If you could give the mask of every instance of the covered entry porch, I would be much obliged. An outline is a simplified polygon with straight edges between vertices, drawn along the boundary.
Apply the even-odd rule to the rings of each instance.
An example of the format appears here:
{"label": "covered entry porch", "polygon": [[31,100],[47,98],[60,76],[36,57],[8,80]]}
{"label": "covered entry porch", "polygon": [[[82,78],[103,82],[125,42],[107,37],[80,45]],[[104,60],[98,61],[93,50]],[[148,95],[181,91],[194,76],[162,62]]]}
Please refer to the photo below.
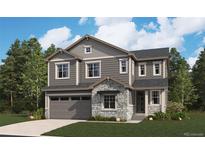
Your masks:
{"label": "covered entry porch", "polygon": [[133,119],[136,119],[136,117],[143,116],[145,117],[146,116],[154,114],[155,112],[159,112],[160,111],[165,112],[166,108],[166,98],[167,100],[166,92],[167,94],[166,89],[142,89],[137,90],[133,90],[132,93],[132,100],[134,113],[133,114]]}

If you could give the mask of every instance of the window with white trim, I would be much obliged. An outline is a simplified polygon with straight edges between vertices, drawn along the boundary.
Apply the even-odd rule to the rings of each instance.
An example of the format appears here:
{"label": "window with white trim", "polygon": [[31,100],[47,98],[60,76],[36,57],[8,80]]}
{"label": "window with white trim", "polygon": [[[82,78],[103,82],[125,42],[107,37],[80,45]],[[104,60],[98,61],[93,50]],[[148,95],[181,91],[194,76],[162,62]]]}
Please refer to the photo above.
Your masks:
{"label": "window with white trim", "polygon": [[146,63],[139,63],[138,67],[139,67],[138,71],[139,69],[139,76],[146,76]]}
{"label": "window with white trim", "polygon": [[104,95],[104,109],[115,109],[115,95]]}
{"label": "window with white trim", "polygon": [[84,50],[85,54],[87,54],[92,53],[92,49],[91,46],[84,46]]}
{"label": "window with white trim", "polygon": [[120,74],[126,74],[128,71],[128,63],[127,59],[121,59],[119,60],[120,64],[119,62],[120,72]]}
{"label": "window with white trim", "polygon": [[151,98],[152,104],[160,104],[160,91],[158,90],[154,90],[152,91],[151,92]]}
{"label": "window with white trim", "polygon": [[56,70],[56,79],[66,79],[70,77],[70,63],[68,62],[65,63],[65,62],[61,63],[57,63],[55,64],[56,68],[55,66]]}
{"label": "window with white trim", "polygon": [[86,78],[99,78],[101,75],[101,66],[100,62],[87,62],[86,65]]}
{"label": "window with white trim", "polygon": [[153,74],[154,76],[161,75],[161,62],[153,62]]}

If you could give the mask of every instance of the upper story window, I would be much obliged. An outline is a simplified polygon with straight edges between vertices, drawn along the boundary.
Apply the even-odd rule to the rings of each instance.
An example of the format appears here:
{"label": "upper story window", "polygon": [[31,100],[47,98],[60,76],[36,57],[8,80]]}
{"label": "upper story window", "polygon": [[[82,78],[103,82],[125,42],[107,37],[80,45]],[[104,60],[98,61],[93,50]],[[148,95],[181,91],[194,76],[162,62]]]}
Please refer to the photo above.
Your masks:
{"label": "upper story window", "polygon": [[153,62],[153,75],[156,76],[161,75],[161,62]]}
{"label": "upper story window", "polygon": [[126,74],[128,71],[128,63],[127,59],[121,59],[119,60],[120,64],[119,62],[120,72],[120,74]]}
{"label": "upper story window", "polygon": [[154,90],[152,91],[151,92],[151,100],[152,104],[160,104],[160,91],[158,90]]}
{"label": "upper story window", "polygon": [[99,61],[93,61],[91,62],[86,62],[85,67],[86,65],[86,78],[100,78],[101,76],[101,62]]}
{"label": "upper story window", "polygon": [[56,79],[65,79],[70,78],[70,62],[61,62],[59,63],[55,63],[55,68],[56,76],[55,74]]}
{"label": "upper story window", "polygon": [[139,70],[138,68],[139,76],[146,76],[146,63],[139,63],[138,66]]}
{"label": "upper story window", "polygon": [[84,46],[84,50],[85,54],[93,53],[92,52],[92,47],[90,46]]}

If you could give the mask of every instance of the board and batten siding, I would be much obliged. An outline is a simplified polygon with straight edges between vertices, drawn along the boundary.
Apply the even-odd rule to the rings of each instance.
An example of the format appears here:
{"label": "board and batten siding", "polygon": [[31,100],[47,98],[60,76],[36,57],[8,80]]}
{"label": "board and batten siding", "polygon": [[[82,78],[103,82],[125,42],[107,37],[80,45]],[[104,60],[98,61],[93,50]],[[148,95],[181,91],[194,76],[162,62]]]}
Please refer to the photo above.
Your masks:
{"label": "board and batten siding", "polygon": [[[163,69],[163,60],[158,60],[156,61],[161,62],[161,75],[154,76],[153,73],[153,62],[157,62],[155,61],[146,61],[136,62],[135,67],[135,75],[136,79],[154,79],[163,78],[163,72],[164,74]],[[139,70],[138,66],[139,68],[138,64],[140,63],[146,63],[146,76],[139,76]]]}
{"label": "board and batten siding", "polygon": [[58,62],[50,61],[49,64],[49,85],[51,86],[66,85],[75,85],[76,83],[76,62],[73,58],[73,60],[59,61],[62,62],[70,62],[70,78],[68,79],[55,79],[55,63],[59,63]]}
{"label": "board and batten siding", "polygon": [[[120,74],[119,71],[119,59],[121,58],[105,58],[107,59],[103,59],[99,60],[101,61],[101,78],[96,78],[86,79],[85,76],[85,63],[91,61],[96,61],[94,60],[84,61],[80,62],[80,83],[93,83],[100,79],[105,78],[103,77],[108,77],[108,76],[112,78],[116,79],[126,84],[128,84],[129,80],[128,72],[127,74]],[[98,59],[97,61],[99,61]]]}

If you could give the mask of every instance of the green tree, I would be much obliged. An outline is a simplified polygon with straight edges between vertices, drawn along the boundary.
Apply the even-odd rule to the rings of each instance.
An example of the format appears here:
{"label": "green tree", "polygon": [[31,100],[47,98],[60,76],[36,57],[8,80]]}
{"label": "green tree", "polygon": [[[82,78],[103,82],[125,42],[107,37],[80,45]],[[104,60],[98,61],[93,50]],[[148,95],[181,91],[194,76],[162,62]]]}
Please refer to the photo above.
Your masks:
{"label": "green tree", "polygon": [[192,71],[193,81],[193,82],[196,87],[197,91],[196,91],[199,96],[199,99],[198,100],[194,105],[195,108],[203,108],[201,109],[205,110],[205,47],[203,51],[201,51],[201,52],[198,59],[193,67]]}
{"label": "green tree", "polygon": [[177,52],[176,48],[172,48],[170,52],[170,56],[169,73],[169,100],[173,102],[176,102],[184,104],[186,106],[190,106],[195,100],[196,102],[197,97],[195,93],[195,89],[192,83],[190,72],[189,73],[190,68],[188,64],[184,58],[182,58],[178,51]]}
{"label": "green tree", "polygon": [[51,44],[51,45],[47,50],[46,49],[44,54],[45,58],[49,56],[55,52],[56,50],[56,48],[54,44]]}
{"label": "green tree", "polygon": [[44,60],[44,56],[42,52],[40,51],[42,50],[40,45],[36,38],[31,38],[28,43],[28,46],[31,53],[31,55],[29,59],[25,65],[25,70],[22,74],[23,83],[21,87],[22,87],[23,91],[24,89],[23,93],[26,99],[32,104],[36,104],[37,109],[39,105],[39,99],[42,93],[40,89],[46,85],[47,78],[47,74],[46,76],[47,71],[46,64]]}

